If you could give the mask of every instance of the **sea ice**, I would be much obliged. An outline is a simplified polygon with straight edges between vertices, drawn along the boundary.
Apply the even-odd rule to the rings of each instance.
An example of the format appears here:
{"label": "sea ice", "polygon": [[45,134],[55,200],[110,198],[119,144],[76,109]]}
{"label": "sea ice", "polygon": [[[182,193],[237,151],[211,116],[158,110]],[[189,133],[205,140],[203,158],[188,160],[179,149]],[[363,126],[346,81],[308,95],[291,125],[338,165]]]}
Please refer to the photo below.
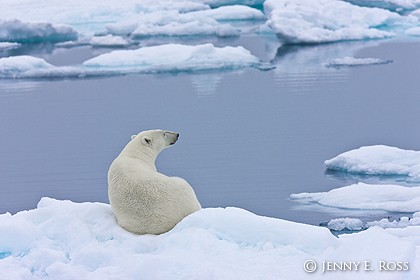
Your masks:
{"label": "sea ice", "polygon": [[327,192],[307,193],[291,194],[290,198],[298,202],[305,203],[317,203],[323,206],[330,207],[350,209],[377,210],[383,210],[393,212],[413,212],[420,211],[420,187],[406,187],[395,185],[374,185],[362,183],[352,185],[330,190]]}
{"label": "sea ice", "polygon": [[4,21],[0,20],[0,41],[23,43],[40,42],[57,42],[64,41],[73,40],[77,39],[77,32],[71,27],[67,25],[59,24],[54,24],[42,22],[35,23],[23,22],[19,20],[16,19],[12,20],[8,20]]}
{"label": "sea ice", "polygon": [[208,70],[232,70],[247,67],[259,67],[261,63],[258,58],[254,56],[247,50],[242,47],[216,47],[211,44],[206,44],[193,46],[177,44],[161,45],[141,48],[133,50],[120,50],[100,55],[86,61],[82,65],[68,66],[55,66],[45,61],[44,59],[30,56],[16,56],[0,58],[0,78],[62,78],[117,75],[137,73],[192,72]]}
{"label": "sea ice", "polygon": [[338,68],[345,67],[354,67],[358,66],[375,65],[392,63],[392,60],[384,60],[376,58],[357,58],[346,56],[348,57],[334,59],[329,61],[325,66],[328,67]]}
{"label": "sea ice", "polygon": [[264,2],[264,11],[269,19],[268,23],[278,37],[286,43],[296,44],[303,43],[321,43],[348,40],[373,39],[384,38],[394,36],[393,32],[382,30],[377,27],[383,26],[395,26],[407,20],[396,13],[381,9],[356,6],[344,1],[332,0],[268,0]]}
{"label": "sea ice", "polygon": [[[221,17],[219,18],[242,17],[241,13],[235,13],[236,9],[233,11],[225,11],[225,7],[220,7],[214,12],[207,12],[207,10],[187,13],[180,13],[177,11],[163,11],[143,14],[130,18],[126,18],[118,22],[106,25],[106,28],[109,33],[116,35],[130,35],[134,37],[167,36],[208,36],[212,35],[221,37],[234,36],[239,35],[239,30],[226,23],[220,23],[214,18]],[[219,8],[223,10],[218,12]]]}
{"label": "sea ice", "polygon": [[418,178],[420,177],[420,151],[406,150],[383,145],[375,145],[373,146],[366,146],[340,154],[334,158],[324,161],[327,169],[352,173],[358,174],[379,175],[400,175]]}
{"label": "sea ice", "polygon": [[[238,208],[213,208],[203,209],[187,217],[169,232],[158,236],[152,235],[137,236],[125,231],[117,225],[110,206],[102,203],[79,203],[43,198],[39,203],[37,209],[18,213],[14,215],[6,214],[0,215],[0,279],[28,280],[113,279],[198,279],[208,280],[213,279],[306,279],[308,275],[303,268],[304,263],[308,260],[314,260],[319,266],[318,270],[310,275],[310,279],[337,279],[338,273],[341,279],[395,279],[403,277],[415,279],[420,277],[419,265],[420,247],[420,227],[411,226],[403,229],[385,229],[374,227],[360,233],[341,235],[336,238],[326,228],[308,225],[277,219],[259,216]],[[324,260],[341,262],[346,261],[369,261],[375,271],[350,271],[333,273],[322,273],[322,264]],[[379,262],[384,260],[409,262],[410,268],[408,272],[395,272],[386,274],[379,270]]]}
{"label": "sea ice", "polygon": [[123,2],[116,0],[103,0],[100,5],[91,1],[75,0],[69,1],[45,0],[41,6],[37,0],[2,0],[2,9],[0,9],[0,18],[7,22],[18,19],[29,24],[36,24],[36,22],[46,22],[53,26],[64,24],[70,26],[79,33],[80,37],[89,37],[100,34],[106,35],[107,30],[114,35],[126,35],[133,32],[135,36],[196,36],[201,35],[234,36],[238,35],[238,30],[227,23],[221,23],[217,20],[226,21],[234,20],[265,19],[264,14],[259,10],[245,5],[263,2],[259,1],[248,1],[241,6],[239,1],[232,1],[224,3],[217,1],[209,1],[217,8],[211,9],[210,5],[200,0],[196,1],[180,0],[176,1],[166,0],[153,1],[149,0],[140,1],[134,0],[127,0]]}
{"label": "sea ice", "polygon": [[224,47],[220,48],[216,47],[211,44],[206,44],[194,46],[175,44],[167,44],[158,46],[140,48],[135,50],[121,50],[115,51],[101,55],[84,62],[83,65],[92,70],[96,69],[106,71],[111,71],[150,72],[162,72],[195,71],[217,69],[232,69],[253,66],[257,66],[259,62],[258,58],[254,56],[247,50],[242,47]]}

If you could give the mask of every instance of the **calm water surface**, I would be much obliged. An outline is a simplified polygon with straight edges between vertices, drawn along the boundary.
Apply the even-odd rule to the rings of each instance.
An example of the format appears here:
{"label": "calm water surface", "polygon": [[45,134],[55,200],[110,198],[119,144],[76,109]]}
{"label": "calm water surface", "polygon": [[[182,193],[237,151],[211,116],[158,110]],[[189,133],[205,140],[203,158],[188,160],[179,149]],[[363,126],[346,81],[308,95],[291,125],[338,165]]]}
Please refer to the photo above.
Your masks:
{"label": "calm water surface", "polygon": [[[383,41],[331,44],[318,46],[277,48],[275,40],[257,40],[253,37],[244,37],[228,44],[242,44],[264,61],[270,61],[278,67],[271,71],[248,69],[240,71],[169,75],[135,75],[96,79],[64,80],[0,80],[0,213],[34,208],[41,197],[45,196],[76,201],[95,201],[108,202],[106,176],[109,165],[129,140],[131,135],[146,129],[161,128],[180,132],[180,139],[175,146],[164,151],[157,160],[157,168],[165,174],[183,177],[191,183],[204,207],[241,207],[258,214],[314,224],[336,217],[357,216],[367,220],[381,218],[391,214],[380,212],[335,210],[321,207],[300,205],[288,199],[290,193],[326,191],[364,179],[325,173],[324,161],[342,152],[365,145],[384,144],[402,148],[420,150],[419,132],[420,104],[419,80],[420,46],[419,42]],[[84,47],[71,50],[50,50],[43,47],[29,51],[56,64],[79,63],[92,55],[92,51]],[[347,56],[393,59],[393,64],[352,68],[330,69],[323,65],[331,59]],[[382,182],[383,178],[368,178],[372,182]]]}

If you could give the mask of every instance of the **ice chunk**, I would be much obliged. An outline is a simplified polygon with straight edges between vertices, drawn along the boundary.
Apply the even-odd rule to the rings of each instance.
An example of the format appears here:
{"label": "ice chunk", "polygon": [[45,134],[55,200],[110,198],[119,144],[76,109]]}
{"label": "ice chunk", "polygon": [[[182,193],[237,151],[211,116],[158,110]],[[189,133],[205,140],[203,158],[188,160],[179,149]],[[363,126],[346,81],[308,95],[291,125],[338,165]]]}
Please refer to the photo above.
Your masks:
{"label": "ice chunk", "polygon": [[120,36],[115,36],[108,34],[110,35],[102,36],[96,36],[91,38],[90,43],[92,46],[96,46],[101,47],[99,46],[112,47],[123,47],[129,45],[129,42]]}
{"label": "ice chunk", "polygon": [[419,178],[420,176],[420,151],[406,150],[383,145],[375,145],[373,146],[367,146],[363,147],[343,153],[334,158],[324,161],[327,169],[359,174],[378,175],[398,175],[409,176]]}
{"label": "ice chunk", "polygon": [[394,62],[391,60],[384,60],[376,58],[358,58],[350,57],[346,56],[348,57],[334,59],[330,61],[326,64],[326,67],[331,67],[335,68],[348,67],[362,66],[371,65],[388,64]]}
{"label": "ice chunk", "polygon": [[244,67],[256,66],[260,61],[248,51],[242,47],[226,47],[220,48],[216,47],[211,44],[206,44],[194,46],[175,44],[164,45],[140,48],[135,50],[125,50],[115,51],[90,59],[82,64],[90,69],[115,70],[113,71],[149,72],[195,71],[217,69],[232,69]]}
{"label": "ice chunk", "polygon": [[291,194],[290,198],[299,202],[306,203],[317,203],[323,206],[351,209],[358,209],[381,210],[396,212],[413,212],[420,211],[420,187],[406,187],[395,185],[373,185],[362,183],[356,184],[331,190],[329,192],[307,193]]}
{"label": "ice chunk", "polygon": [[60,24],[42,23],[44,22],[35,23],[23,22],[19,20],[15,19],[14,20],[0,21],[0,41],[16,42],[20,43],[37,42],[56,42],[73,40],[77,39],[77,33],[74,29],[67,25]]}
{"label": "ice chunk", "polygon": [[359,231],[363,229],[364,228],[364,224],[360,219],[354,218],[336,218],[338,219],[333,219],[328,222],[327,227],[332,230],[337,231],[349,230],[350,231]]}
{"label": "ice chunk", "polygon": [[379,27],[398,24],[403,18],[396,13],[376,8],[369,8],[356,6],[344,1],[332,0],[267,0],[264,4],[264,9],[266,14],[269,18],[269,25],[280,39],[286,43],[296,44],[303,43],[321,43],[348,40],[373,39],[384,38],[394,36],[394,33],[380,29]]}

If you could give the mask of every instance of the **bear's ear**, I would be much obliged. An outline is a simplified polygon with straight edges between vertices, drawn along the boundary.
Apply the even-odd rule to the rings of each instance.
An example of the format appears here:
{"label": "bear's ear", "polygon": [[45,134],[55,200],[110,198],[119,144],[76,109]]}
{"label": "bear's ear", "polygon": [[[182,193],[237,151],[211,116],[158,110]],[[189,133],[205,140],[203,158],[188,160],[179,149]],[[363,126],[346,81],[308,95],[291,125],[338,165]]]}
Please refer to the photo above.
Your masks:
{"label": "bear's ear", "polygon": [[144,136],[142,139],[143,144],[147,145],[151,145],[152,141],[152,139],[150,137]]}
{"label": "bear's ear", "polygon": [[138,135],[132,135],[131,137],[131,141],[132,140]]}

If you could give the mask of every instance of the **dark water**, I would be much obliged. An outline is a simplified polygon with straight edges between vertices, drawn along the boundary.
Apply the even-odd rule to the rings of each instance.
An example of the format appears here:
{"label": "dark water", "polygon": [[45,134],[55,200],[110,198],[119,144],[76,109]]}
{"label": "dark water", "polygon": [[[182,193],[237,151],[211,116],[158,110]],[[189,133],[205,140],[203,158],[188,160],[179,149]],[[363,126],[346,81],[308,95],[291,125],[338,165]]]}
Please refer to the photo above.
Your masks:
{"label": "dark water", "polygon": [[[270,72],[250,69],[234,72],[211,72],[198,74],[160,75],[137,75],[96,79],[41,81],[0,80],[0,213],[34,208],[41,197],[45,196],[76,201],[108,201],[106,176],[109,165],[128,141],[131,135],[146,129],[161,128],[180,132],[180,139],[175,146],[164,151],[157,160],[158,169],[165,174],[183,177],[191,183],[204,207],[234,206],[244,208],[258,214],[314,224],[336,217],[357,216],[368,220],[385,217],[390,213],[362,211],[347,211],[300,205],[287,199],[291,193],[326,191],[364,179],[325,173],[323,161],[345,151],[366,145],[383,144],[409,149],[419,150],[420,93],[419,88],[420,43],[398,40],[333,44],[317,46],[278,48],[275,39],[256,39],[252,35],[228,44],[242,44],[265,61],[271,61],[278,67]],[[326,68],[323,64],[334,58],[341,58],[347,55],[391,59],[393,63],[385,65],[336,69]],[[81,61],[93,54],[86,46],[71,50],[33,51],[53,63],[60,64]],[[374,182],[382,178],[368,178]]]}

